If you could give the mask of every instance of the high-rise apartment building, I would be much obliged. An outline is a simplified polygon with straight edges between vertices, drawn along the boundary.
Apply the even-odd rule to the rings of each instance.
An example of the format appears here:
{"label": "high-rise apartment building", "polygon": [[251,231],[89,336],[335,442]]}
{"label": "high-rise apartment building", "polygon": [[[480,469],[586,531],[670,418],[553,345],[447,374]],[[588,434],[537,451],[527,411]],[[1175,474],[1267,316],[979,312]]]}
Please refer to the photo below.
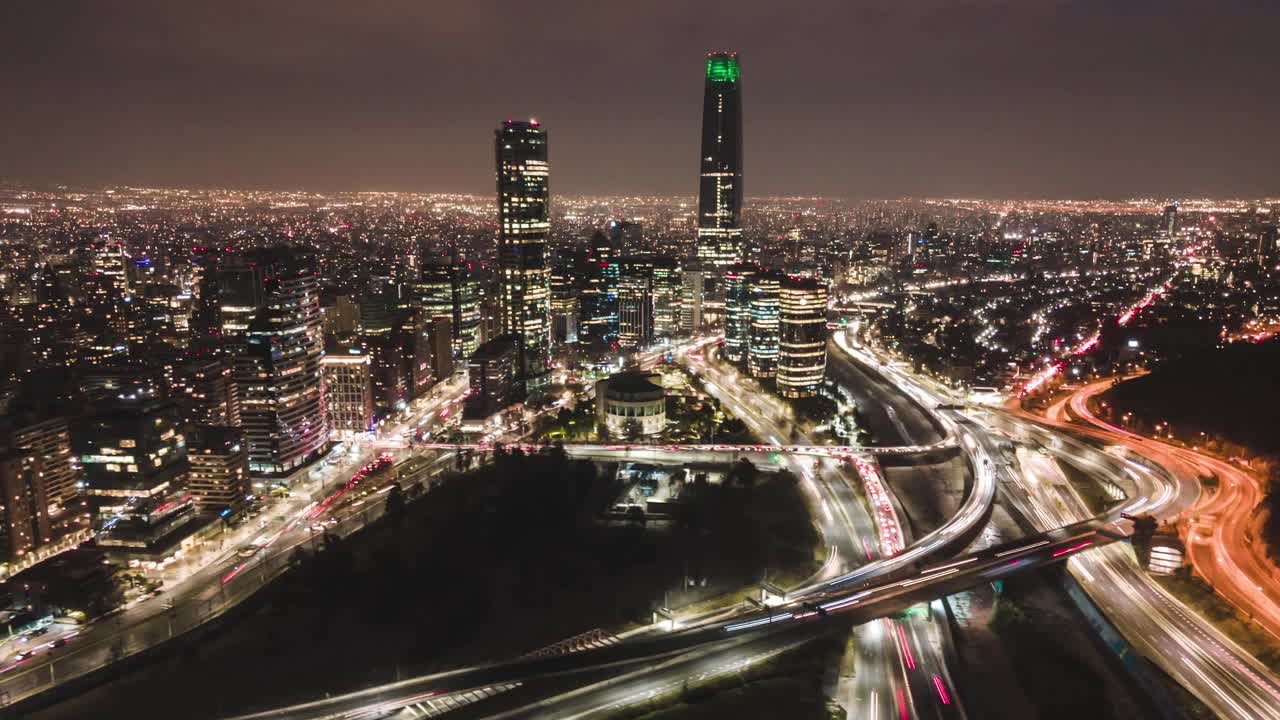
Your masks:
{"label": "high-rise apartment building", "polygon": [[517,344],[517,386],[522,393],[540,389],[550,380],[550,273],[547,243],[550,230],[549,211],[550,196],[547,134],[536,121],[507,121],[495,131],[498,207],[498,261],[500,273],[500,303],[503,332],[515,336]]}
{"label": "high-rise apartment building", "polygon": [[232,376],[233,366],[228,360],[220,358],[194,360],[176,367],[170,396],[178,405],[184,421],[190,425],[207,425],[236,427],[240,425],[240,412],[237,389]]}
{"label": "high-rise apartment building", "polygon": [[551,331],[553,343],[559,345],[576,343],[578,339],[578,322],[581,311],[576,273],[580,270],[582,265],[580,253],[562,249],[553,256],[550,284],[550,293]]}
{"label": "high-rise apartment building", "polygon": [[329,442],[319,361],[323,356],[318,284],[310,257],[296,251],[273,250],[263,306],[248,325],[242,348],[236,357],[234,376],[240,396],[241,425],[244,430],[252,473],[284,474],[304,465],[321,454]]}
{"label": "high-rise apartment building", "polygon": [[29,451],[37,455],[41,464],[43,490],[42,494],[51,507],[62,507],[78,494],[76,470],[73,466],[69,424],[65,416],[57,415],[48,417],[13,414],[0,424],[0,445]]}
{"label": "high-rise apartment building", "polygon": [[0,536],[0,563],[10,563],[52,541],[48,511],[49,504],[41,478],[41,463],[39,454],[27,450],[16,449],[0,452]]}
{"label": "high-rise apartment building", "polygon": [[714,52],[707,55],[702,121],[697,241],[698,259],[711,266],[724,267],[742,260],[742,231],[740,217],[743,202],[742,109],[739,60],[735,52]]}
{"label": "high-rise apartment building", "polygon": [[826,322],[827,286],[818,279],[786,277],[779,288],[779,352],[776,382],[779,394],[792,398],[809,397],[815,395],[825,376],[827,339],[829,334]]}
{"label": "high-rise apartment building", "polygon": [[189,489],[198,512],[219,514],[226,518],[242,510],[250,493],[248,455],[241,431],[237,428],[213,426],[197,426],[188,433]]}

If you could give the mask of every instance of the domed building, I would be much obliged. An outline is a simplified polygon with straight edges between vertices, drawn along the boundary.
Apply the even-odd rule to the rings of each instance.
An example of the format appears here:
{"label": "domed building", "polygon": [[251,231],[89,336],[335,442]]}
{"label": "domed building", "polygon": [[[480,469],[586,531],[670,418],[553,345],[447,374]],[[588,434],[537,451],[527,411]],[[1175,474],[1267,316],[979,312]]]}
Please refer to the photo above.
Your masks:
{"label": "domed building", "polygon": [[624,437],[636,426],[641,436],[653,436],[662,433],[666,426],[665,391],[659,374],[639,371],[625,371],[596,382],[596,406],[598,423],[612,436]]}

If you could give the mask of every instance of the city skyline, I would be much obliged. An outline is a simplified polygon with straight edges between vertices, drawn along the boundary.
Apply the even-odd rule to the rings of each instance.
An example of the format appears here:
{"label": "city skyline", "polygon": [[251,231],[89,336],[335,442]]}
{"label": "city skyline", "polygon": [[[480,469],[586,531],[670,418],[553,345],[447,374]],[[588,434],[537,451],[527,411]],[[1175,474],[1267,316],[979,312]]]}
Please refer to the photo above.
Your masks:
{"label": "city skyline", "polygon": [[[8,72],[0,86],[12,110],[0,155],[7,179],[41,183],[80,182],[150,186],[402,190],[484,192],[485,127],[508,117],[537,117],[557,129],[558,188],[565,193],[687,194],[697,190],[690,176],[699,81],[688,72],[712,48],[732,48],[751,60],[751,110],[746,119],[753,194],[844,197],[952,196],[1017,197],[1237,196],[1274,194],[1275,144],[1268,140],[1280,111],[1273,95],[1255,91],[1268,82],[1267,36],[1280,9],[1254,4],[1164,3],[1158,12],[1086,3],[956,7],[924,1],[853,8],[799,7],[782,16],[770,5],[744,3],[687,17],[683,9],[661,3],[642,12],[594,7],[570,19],[566,4],[535,18],[493,5],[383,11],[320,2],[306,13],[232,6],[218,13],[169,6],[86,7],[79,14],[24,5],[2,29]],[[538,74],[496,93],[483,78],[497,77],[510,27],[535,27],[547,36]],[[492,38],[469,36],[499,14],[505,21]],[[627,173],[597,159],[606,154],[626,161]]]}
{"label": "city skyline", "polygon": [[1265,62],[1279,11],[1258,4],[1074,0],[868,0],[855,4],[675,4],[337,2],[194,5],[130,0],[76,12],[23,5],[0,32],[0,53],[17,52],[0,83],[13,127],[1,136],[0,235],[0,668],[0,717],[231,720],[452,717],[1065,718],[1207,717],[1280,720],[1280,208],[1270,130],[1280,113]]}

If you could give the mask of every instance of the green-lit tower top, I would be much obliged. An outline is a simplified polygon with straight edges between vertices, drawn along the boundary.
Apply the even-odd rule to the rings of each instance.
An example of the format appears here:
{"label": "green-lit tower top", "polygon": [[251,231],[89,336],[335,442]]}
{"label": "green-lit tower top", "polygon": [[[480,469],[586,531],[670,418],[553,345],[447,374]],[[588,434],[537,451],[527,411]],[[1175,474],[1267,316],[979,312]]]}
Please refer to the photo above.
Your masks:
{"label": "green-lit tower top", "polygon": [[718,82],[728,82],[733,83],[738,81],[740,71],[736,52],[715,52],[707,54],[707,80]]}

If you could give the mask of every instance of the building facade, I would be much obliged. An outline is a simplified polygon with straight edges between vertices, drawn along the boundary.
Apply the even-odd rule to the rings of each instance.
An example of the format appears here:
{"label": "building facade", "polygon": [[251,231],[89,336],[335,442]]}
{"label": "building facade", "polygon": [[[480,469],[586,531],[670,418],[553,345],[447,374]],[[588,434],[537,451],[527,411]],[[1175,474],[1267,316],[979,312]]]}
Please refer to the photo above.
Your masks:
{"label": "building facade", "polygon": [[54,416],[49,418],[15,422],[5,433],[4,443],[10,447],[31,451],[39,456],[42,474],[43,494],[50,507],[62,507],[79,493],[76,468],[73,464],[69,421],[63,416]]}
{"label": "building facade", "polygon": [[681,262],[675,257],[654,257],[653,262],[653,275],[654,335],[658,338],[673,338],[681,333],[682,316],[684,303],[684,275]]}
{"label": "building facade", "polygon": [[776,372],[779,353],[779,293],[782,276],[772,272],[758,273],[749,280],[749,306],[750,324],[747,357],[748,371],[754,378],[773,378]]}
{"label": "building facade", "polygon": [[101,404],[72,431],[73,449],[84,472],[84,493],[98,510],[100,524],[106,525],[114,515],[145,503],[163,498],[185,487],[188,474],[187,451],[183,425],[176,404],[171,401],[148,400],[140,402],[109,402]]}
{"label": "building facade", "polygon": [[469,384],[470,392],[464,402],[464,420],[482,420],[489,417],[517,401],[518,381],[516,376],[518,361],[518,338],[505,334],[483,344],[468,361]]}
{"label": "building facade", "polygon": [[724,358],[730,362],[741,364],[746,362],[751,330],[751,281],[759,272],[759,268],[752,264],[738,263],[727,268],[724,272]]}
{"label": "building facade", "polygon": [[245,507],[250,491],[248,455],[241,431],[233,427],[198,426],[189,432],[188,445],[189,476],[188,485],[198,512],[218,514],[226,518],[237,514]]}
{"label": "building facade", "polygon": [[329,424],[335,440],[350,440],[371,429],[374,423],[374,408],[371,359],[370,355],[360,347],[338,349],[325,355],[321,361],[321,366]]}
{"label": "building facade", "polygon": [[614,437],[625,438],[659,435],[666,429],[666,411],[665,392],[659,375],[640,371],[630,371],[616,374],[596,382],[596,400],[597,422],[606,433]]}
{"label": "building facade", "polygon": [[323,350],[318,337],[310,331],[310,323],[319,326],[318,296],[314,287],[314,276],[310,276],[310,292],[290,293],[289,299],[275,302],[251,321],[243,352],[235,360],[235,378],[240,393],[241,421],[245,434],[252,472],[269,475],[285,474],[314,460],[328,446],[329,438],[320,368]]}
{"label": "building facade", "polygon": [[630,350],[640,349],[652,345],[654,338],[654,310],[653,259],[646,257],[628,257],[619,259],[618,300],[618,329],[617,342],[619,347]]}
{"label": "building facade", "polygon": [[742,108],[739,59],[735,52],[714,52],[707,55],[702,120],[697,242],[697,258],[708,266],[725,267],[742,260],[742,232],[740,215],[743,202],[742,131]]}
{"label": "building facade", "polygon": [[415,303],[430,315],[450,318],[452,330],[452,347],[454,356],[461,359],[469,357],[480,344],[480,330],[479,283],[465,264],[441,260],[424,264],[418,281],[413,285],[413,298]]}
{"label": "building facade", "polygon": [[498,207],[498,259],[501,285],[500,308],[503,333],[515,336],[517,343],[517,386],[521,392],[535,391],[548,384],[550,373],[550,273],[547,243],[550,230],[549,211],[550,197],[547,134],[536,121],[509,121],[495,131]]}
{"label": "building facade", "polygon": [[818,279],[787,277],[779,288],[779,352],[776,383],[779,393],[784,397],[795,398],[810,397],[816,394],[825,376],[828,331],[826,314],[827,306],[827,286]]}
{"label": "building facade", "polygon": [[41,481],[41,464],[40,455],[32,451],[16,449],[0,452],[0,504],[0,561],[6,564],[16,561],[52,541],[48,511],[49,503],[44,491],[44,485]]}
{"label": "building facade", "polygon": [[177,402],[184,421],[191,425],[215,425],[240,426],[240,411],[236,387],[233,379],[232,364],[219,357],[187,363],[176,367],[170,396]]}

